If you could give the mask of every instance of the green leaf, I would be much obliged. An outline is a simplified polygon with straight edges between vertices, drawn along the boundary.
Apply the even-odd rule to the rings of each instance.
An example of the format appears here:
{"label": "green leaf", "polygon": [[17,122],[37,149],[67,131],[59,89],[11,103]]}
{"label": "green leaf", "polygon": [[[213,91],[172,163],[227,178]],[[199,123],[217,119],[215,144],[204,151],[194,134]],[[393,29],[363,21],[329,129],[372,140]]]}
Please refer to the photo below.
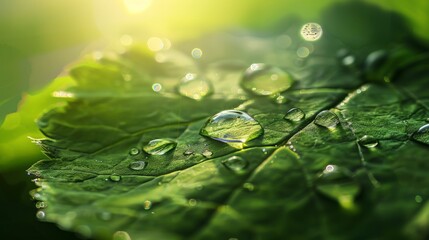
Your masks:
{"label": "green leaf", "polygon": [[[282,36],[256,36],[248,33],[211,35],[199,40],[177,44],[177,49],[150,54],[143,48],[133,48],[121,55],[94,60],[86,58],[69,72],[78,84],[63,95],[69,98],[67,105],[51,109],[38,120],[38,126],[47,138],[35,141],[49,158],[34,165],[27,171],[36,176],[35,182],[40,187],[31,193],[40,209],[37,215],[41,220],[57,223],[61,228],[77,232],[86,237],[100,238],[165,239],[345,239],[402,238],[423,239],[428,236],[427,203],[429,178],[425,172],[429,166],[426,160],[429,149],[426,143],[413,140],[413,133],[425,124],[429,115],[428,68],[427,49],[407,43],[401,37],[393,38],[395,32],[354,29],[353,34],[369,34],[362,38],[375,45],[361,47],[350,40],[341,41],[342,36],[350,34],[343,25],[325,32],[321,40],[309,44],[297,36],[303,21],[290,24]],[[263,127],[263,134],[243,144],[241,148],[201,135],[201,130],[211,116],[228,109],[243,110]],[[250,64],[260,62],[275,66],[288,72],[294,80],[291,88],[273,96],[259,96],[243,90],[240,83],[243,73]],[[199,100],[177,94],[177,85],[188,72],[198,73],[212,83],[213,93]],[[337,6],[345,17],[359,7],[373,11],[368,22],[396,16],[369,6],[354,4]],[[295,121],[284,117],[291,108],[300,108],[306,116]],[[203,50],[203,58],[194,60],[184,54],[196,46]],[[381,48],[387,53],[383,58],[366,57]],[[156,142],[170,145],[146,147],[153,139],[164,139]],[[221,134],[228,133],[228,127],[242,125],[233,121],[227,123]],[[327,26],[333,21],[328,13],[320,25]],[[148,154],[153,147],[165,154]],[[381,35],[395,41],[376,41]]]}

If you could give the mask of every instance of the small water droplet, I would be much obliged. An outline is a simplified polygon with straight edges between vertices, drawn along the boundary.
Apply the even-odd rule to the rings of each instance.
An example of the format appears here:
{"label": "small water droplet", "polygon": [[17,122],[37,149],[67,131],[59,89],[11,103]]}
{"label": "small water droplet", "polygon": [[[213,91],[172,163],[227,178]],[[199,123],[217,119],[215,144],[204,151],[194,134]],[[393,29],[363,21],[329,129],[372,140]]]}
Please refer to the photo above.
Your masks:
{"label": "small water droplet", "polygon": [[304,40],[309,41],[316,41],[320,39],[323,33],[322,27],[317,23],[308,23],[303,25],[300,31],[300,33]]}
{"label": "small water droplet", "polygon": [[177,144],[176,142],[170,139],[153,139],[155,140],[151,140],[147,145],[143,147],[143,150],[147,153],[151,155],[163,155],[168,152],[175,148]]}
{"label": "small water droplet", "polygon": [[287,102],[287,101],[286,97],[285,97],[281,95],[280,95],[275,98],[275,102],[278,104],[282,104],[286,102]]}
{"label": "small water droplet", "polygon": [[314,122],[316,125],[328,128],[335,128],[339,123],[340,122],[337,115],[327,110],[323,110],[325,111],[320,112],[315,118]]}
{"label": "small water droplet", "polygon": [[356,181],[352,177],[352,173],[346,169],[335,165],[327,165],[316,181],[316,189],[321,193],[326,196],[331,198],[337,200],[342,207],[346,209],[354,209],[354,199],[360,191],[360,187]]}
{"label": "small water droplet", "polygon": [[162,85],[159,83],[155,83],[152,85],[152,89],[154,92],[158,92],[162,90]]}
{"label": "small water droplet", "polygon": [[209,95],[213,92],[213,88],[210,82],[204,78],[196,74],[192,73],[187,73],[176,88],[179,94],[186,97],[196,100],[200,100]]}
{"label": "small water droplet", "polygon": [[38,127],[41,128],[45,128],[49,126],[47,125],[49,125],[47,120],[45,119],[38,119],[37,122]]}
{"label": "small water droplet", "polygon": [[111,174],[113,175],[110,175],[109,179],[114,182],[119,182],[121,180],[121,176],[116,174]]}
{"label": "small water droplet", "polygon": [[46,215],[44,211],[40,210],[36,213],[36,217],[40,220],[41,220],[45,219]]}
{"label": "small water droplet", "polygon": [[144,209],[147,210],[151,209],[152,205],[152,202],[148,200],[147,199],[144,203]]}
{"label": "small water droplet", "polygon": [[384,50],[378,50],[373,52],[368,55],[365,61],[365,66],[366,70],[374,70],[380,68],[384,63],[387,59],[388,55],[386,51]]}
{"label": "small water droplet", "polygon": [[137,161],[130,163],[129,168],[133,170],[143,170],[146,166],[146,162],[144,161]]}
{"label": "small water droplet", "polygon": [[365,135],[357,141],[362,146],[366,147],[367,148],[373,148],[377,146],[379,142],[377,142],[379,141],[372,136],[370,135]]}
{"label": "small water droplet", "polygon": [[306,47],[302,47],[298,48],[296,53],[298,57],[303,58],[305,58],[309,56],[310,52],[310,50]]}
{"label": "small water droplet", "polygon": [[234,172],[238,173],[242,173],[248,165],[248,161],[238,156],[233,156],[229,158],[222,161],[222,164],[228,169]]}
{"label": "small water droplet", "polygon": [[101,220],[108,221],[111,219],[111,213],[106,211],[105,211],[98,213],[98,216]]}
{"label": "small water droplet", "polygon": [[284,71],[276,67],[269,66],[265,64],[261,63],[255,63],[250,66],[245,72],[242,78],[241,82],[241,86],[246,90],[254,94],[259,95],[271,95],[282,92],[288,89],[292,86],[293,82],[291,75]]}
{"label": "small water droplet", "polygon": [[417,141],[425,144],[429,144],[429,124],[426,124],[421,127],[412,135],[413,139]]}
{"label": "small water droplet", "polygon": [[205,157],[208,158],[212,156],[213,154],[214,153],[208,150],[203,150],[205,151],[201,154]]}
{"label": "small water droplet", "polygon": [[284,119],[291,121],[296,122],[303,120],[305,118],[305,114],[304,111],[298,108],[292,108],[285,114]]}
{"label": "small water droplet", "polygon": [[129,152],[129,153],[131,156],[135,156],[139,154],[140,152],[140,150],[139,149],[134,147],[135,148],[131,148]]}
{"label": "small water droplet", "polygon": [[116,231],[113,235],[113,240],[131,240],[131,238],[129,234],[127,232],[123,231]]}
{"label": "small water droplet", "polygon": [[355,61],[355,57],[351,55],[347,55],[349,56],[345,56],[342,60],[342,64],[345,66],[350,66],[354,65]]}
{"label": "small water droplet", "polygon": [[36,203],[36,208],[41,209],[42,208],[46,208],[46,206],[47,206],[45,202],[41,201]]}
{"label": "small water droplet", "polygon": [[186,150],[183,154],[183,155],[188,156],[193,154],[194,152],[191,150]]}
{"label": "small water droplet", "polygon": [[244,143],[258,137],[263,133],[263,129],[259,123],[249,115],[243,111],[233,110],[226,110],[218,113],[213,116],[206,122],[205,126],[201,129],[200,134],[204,136],[209,137],[215,140],[227,143]]}
{"label": "small water droplet", "polygon": [[247,182],[243,184],[243,188],[248,191],[250,192],[255,190],[253,189],[255,188],[253,184],[248,182]]}
{"label": "small water droplet", "polygon": [[415,197],[415,201],[418,203],[420,203],[424,200],[423,199],[420,195],[416,195]]}
{"label": "small water droplet", "polygon": [[268,151],[264,148],[263,147],[262,151],[264,155],[267,155],[268,153]]}
{"label": "small water droplet", "polygon": [[189,206],[193,207],[197,205],[197,203],[198,203],[196,199],[189,199],[188,202]]}
{"label": "small water droplet", "polygon": [[197,48],[194,48],[191,52],[191,54],[194,59],[198,59],[202,57],[203,53],[201,49]]}

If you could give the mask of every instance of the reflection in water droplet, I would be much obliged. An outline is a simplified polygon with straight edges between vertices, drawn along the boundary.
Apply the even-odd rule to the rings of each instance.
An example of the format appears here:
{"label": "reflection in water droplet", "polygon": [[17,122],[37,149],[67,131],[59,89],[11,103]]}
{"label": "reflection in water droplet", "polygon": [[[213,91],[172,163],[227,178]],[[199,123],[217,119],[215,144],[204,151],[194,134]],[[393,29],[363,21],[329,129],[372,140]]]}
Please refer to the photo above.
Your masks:
{"label": "reflection in water droplet", "polygon": [[121,180],[121,176],[116,174],[112,174],[109,178],[111,181],[115,182],[119,182]]}
{"label": "reflection in water droplet", "polygon": [[362,146],[366,147],[367,148],[373,148],[377,146],[379,142],[377,142],[379,141],[372,136],[370,135],[365,135],[357,141]]}
{"label": "reflection in water droplet", "polygon": [[36,208],[41,209],[42,208],[46,208],[46,203],[42,201],[36,203]]}
{"label": "reflection in water droplet", "polygon": [[44,211],[41,210],[36,213],[36,217],[40,220],[41,220],[45,219],[46,215]]}
{"label": "reflection in water droplet", "polygon": [[325,111],[320,112],[315,118],[314,122],[316,125],[328,128],[334,128],[339,124],[339,120],[337,115],[327,110],[323,110]]}
{"label": "reflection in water droplet", "polygon": [[163,155],[168,152],[175,148],[177,144],[176,142],[170,139],[153,139],[155,140],[151,140],[147,145],[143,147],[143,150],[147,153],[151,155]]}
{"label": "reflection in water droplet", "polygon": [[250,192],[255,190],[253,189],[255,188],[253,184],[248,182],[247,182],[243,184],[243,188],[248,191]]}
{"label": "reflection in water droplet", "polygon": [[417,141],[425,144],[429,144],[429,124],[426,124],[418,129],[412,136],[413,139]]}
{"label": "reflection in water droplet", "polygon": [[292,108],[285,114],[284,119],[295,122],[303,120],[305,118],[305,114],[304,111],[298,108]]}
{"label": "reflection in water droplet", "polygon": [[154,92],[158,92],[162,90],[162,85],[159,83],[155,83],[152,85],[152,89]]}
{"label": "reflection in water droplet", "polygon": [[285,97],[281,95],[277,97],[276,96],[275,102],[278,104],[282,104],[286,102],[287,102],[287,101],[286,97]]}
{"label": "reflection in water droplet", "polygon": [[263,129],[259,123],[245,112],[236,110],[226,110],[218,113],[213,116],[206,122],[205,126],[201,129],[200,134],[204,136],[209,137],[218,141],[229,143],[244,143],[258,137],[263,133]]}
{"label": "reflection in water droplet", "polygon": [[118,231],[114,233],[113,236],[113,240],[131,240],[131,239],[130,235],[127,232],[123,231]]}
{"label": "reflection in water droplet", "polygon": [[192,73],[189,73],[185,75],[185,76],[177,87],[177,91],[183,96],[196,100],[200,100],[213,92],[213,87],[212,87],[210,82],[204,78],[196,74]]}
{"label": "reflection in water droplet", "polygon": [[183,154],[183,155],[188,156],[194,153],[194,152],[190,150],[186,150]]}
{"label": "reflection in water droplet", "polygon": [[197,205],[197,200],[195,199],[189,199],[188,202],[189,206],[193,207]]}
{"label": "reflection in water droplet", "polygon": [[248,162],[244,159],[238,156],[233,156],[229,158],[222,161],[222,164],[228,169],[234,172],[238,173],[242,173],[248,165]]}
{"label": "reflection in water droplet", "polygon": [[301,58],[305,58],[309,56],[310,52],[310,50],[306,47],[300,47],[299,49],[298,47],[296,54],[297,52],[297,56]]}
{"label": "reflection in water droplet", "polygon": [[304,25],[303,25],[301,29],[300,33],[304,40],[309,41],[316,41],[320,39],[323,33],[322,27],[317,23],[308,23]]}
{"label": "reflection in water droplet", "polygon": [[129,167],[131,168],[129,169],[136,170],[143,170],[146,166],[146,162],[144,161],[137,161],[130,163]]}
{"label": "reflection in water droplet", "polygon": [[201,154],[205,157],[208,158],[212,156],[213,154],[214,153],[208,150],[206,150]]}
{"label": "reflection in water droplet", "polygon": [[198,59],[202,57],[203,53],[201,49],[197,48],[194,48],[191,52],[191,54],[194,59]]}
{"label": "reflection in water droplet", "polygon": [[135,156],[139,154],[140,152],[141,151],[137,148],[131,148],[129,152],[129,153],[131,156]]}
{"label": "reflection in water droplet", "polygon": [[144,202],[144,209],[147,210],[151,209],[152,203],[151,201],[147,200]]}
{"label": "reflection in water droplet", "polygon": [[245,72],[242,78],[241,82],[241,86],[246,90],[254,94],[259,95],[270,95],[282,92],[288,89],[292,86],[293,82],[292,78],[289,74],[282,70],[278,68],[270,66],[260,63],[255,63],[250,66]]}
{"label": "reflection in water droplet", "polygon": [[344,168],[339,167],[335,165],[327,165],[316,181],[316,189],[321,193],[326,196],[331,198],[337,200],[342,207],[350,210],[355,208],[354,203],[354,199],[359,192],[360,191],[360,187],[356,181],[352,177],[351,172]]}

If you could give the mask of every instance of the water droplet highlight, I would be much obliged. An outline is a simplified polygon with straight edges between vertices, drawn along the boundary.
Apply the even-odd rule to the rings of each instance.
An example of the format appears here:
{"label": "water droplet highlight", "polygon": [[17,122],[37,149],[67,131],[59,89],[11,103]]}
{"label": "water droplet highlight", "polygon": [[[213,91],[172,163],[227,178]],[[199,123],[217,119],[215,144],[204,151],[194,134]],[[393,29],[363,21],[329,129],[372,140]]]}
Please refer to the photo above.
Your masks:
{"label": "water droplet highlight", "polygon": [[271,95],[282,92],[290,88],[294,82],[290,74],[276,67],[269,66],[265,64],[261,63],[255,63],[250,66],[245,72],[242,78],[241,83],[242,88],[254,94],[259,95]]}
{"label": "water droplet highlight", "polygon": [[183,155],[188,156],[193,154],[194,152],[190,150],[186,150],[183,154]]}
{"label": "water droplet highlight", "polygon": [[201,58],[203,54],[202,50],[198,48],[194,48],[191,52],[192,57],[195,59],[199,59]]}
{"label": "water droplet highlight", "polygon": [[41,220],[45,219],[46,215],[44,211],[41,210],[36,213],[36,217],[40,220]]}
{"label": "water droplet highlight", "polygon": [[121,176],[116,174],[112,174],[109,178],[111,181],[115,182],[119,182],[121,180]]}
{"label": "water droplet highlight", "polygon": [[205,126],[201,129],[200,134],[204,136],[209,137],[215,140],[227,143],[238,143],[242,144],[258,137],[263,134],[263,130],[262,126],[258,122],[245,112],[236,110],[226,110],[218,113],[213,116],[206,122]]}
{"label": "water droplet highlight", "polygon": [[305,112],[302,110],[298,108],[292,108],[285,114],[284,119],[291,121],[296,122],[303,120],[305,117]]}
{"label": "water droplet highlight", "polygon": [[175,148],[177,144],[176,142],[170,139],[153,139],[155,140],[151,140],[147,145],[143,147],[143,150],[147,153],[151,155],[163,155],[168,152]]}
{"label": "water droplet highlight", "polygon": [[339,123],[340,122],[338,116],[335,114],[327,110],[325,110],[321,112],[315,117],[314,123],[319,126],[321,126],[327,128],[335,128]]}
{"label": "water droplet highlight", "polygon": [[189,206],[193,207],[197,205],[197,200],[195,199],[189,199],[188,202]]}
{"label": "water droplet highlight", "polygon": [[213,92],[211,84],[209,81],[196,74],[192,73],[188,73],[181,81],[177,88],[178,93],[182,95],[183,96],[196,100],[200,100],[207,96]]}
{"label": "water droplet highlight", "polygon": [[162,85],[159,83],[155,83],[152,85],[152,89],[154,92],[158,92],[162,90]]}
{"label": "water droplet highlight", "polygon": [[367,148],[372,148],[376,147],[379,143],[377,139],[370,135],[364,135],[363,137],[358,140],[359,145],[363,146]]}
{"label": "water droplet highlight", "polygon": [[423,199],[420,195],[416,195],[415,197],[415,201],[418,203],[420,203],[424,200]]}
{"label": "water droplet highlight", "polygon": [[419,128],[412,136],[413,139],[417,141],[422,143],[427,144],[429,145],[429,124],[426,124]]}
{"label": "water droplet highlight", "polygon": [[353,180],[351,172],[344,168],[342,168],[336,165],[327,165],[316,181],[316,189],[322,194],[337,201],[342,207],[349,210],[353,210],[355,207],[354,203],[354,199],[360,191],[360,187],[357,182]]}
{"label": "water droplet highlight", "polygon": [[45,208],[47,207],[45,206],[47,206],[45,202],[41,201],[36,203],[36,208],[40,209]]}
{"label": "water droplet highlight", "polygon": [[137,161],[130,163],[129,168],[133,170],[143,170],[146,166],[146,162],[144,161]]}
{"label": "water droplet highlight", "polygon": [[140,152],[141,151],[137,148],[131,148],[129,152],[129,155],[134,156],[138,155]]}
{"label": "water droplet highlight", "polygon": [[152,205],[152,202],[148,200],[147,199],[144,203],[144,209],[147,210],[151,209]]}
{"label": "water droplet highlight", "polygon": [[317,23],[308,23],[303,25],[300,31],[300,33],[303,39],[307,41],[316,41],[320,39],[323,33],[322,27]]}
{"label": "water droplet highlight", "polygon": [[238,156],[233,156],[229,158],[222,161],[222,164],[228,169],[236,173],[240,173],[244,172],[244,171],[248,165],[248,161]]}

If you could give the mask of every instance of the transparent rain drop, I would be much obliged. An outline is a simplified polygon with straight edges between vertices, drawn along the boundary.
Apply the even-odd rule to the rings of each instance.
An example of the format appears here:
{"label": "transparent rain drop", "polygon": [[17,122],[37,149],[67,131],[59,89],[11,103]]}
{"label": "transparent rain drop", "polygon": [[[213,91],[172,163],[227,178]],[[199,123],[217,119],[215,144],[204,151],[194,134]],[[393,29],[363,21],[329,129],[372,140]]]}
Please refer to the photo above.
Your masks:
{"label": "transparent rain drop", "polygon": [[189,73],[184,76],[176,89],[180,95],[196,100],[200,100],[209,95],[213,92],[213,88],[210,82],[206,79],[194,73]]}
{"label": "transparent rain drop", "polygon": [[249,115],[243,111],[233,110],[226,110],[218,113],[213,116],[206,122],[205,126],[201,129],[200,134],[204,136],[209,137],[218,141],[229,143],[244,143],[258,137],[263,133],[263,129],[259,123]]}
{"label": "transparent rain drop", "polygon": [[274,67],[261,63],[255,63],[250,66],[245,72],[241,80],[241,85],[243,89],[257,95],[271,95],[282,92],[290,88],[294,82],[290,74],[276,67]]}
{"label": "transparent rain drop", "polygon": [[143,150],[147,153],[151,155],[163,155],[172,150],[176,147],[177,143],[174,141],[170,139],[153,139],[155,140],[151,140],[148,144],[143,147]]}
{"label": "transparent rain drop", "polygon": [[222,164],[228,169],[236,173],[242,173],[248,165],[248,161],[238,156],[233,156],[229,158],[222,161]]}
{"label": "transparent rain drop", "polygon": [[317,23],[308,23],[303,25],[300,31],[300,33],[303,39],[307,41],[316,41],[320,39],[323,33],[322,27]]}
{"label": "transparent rain drop", "polygon": [[422,143],[427,144],[429,145],[429,124],[427,124],[420,127],[414,134],[413,132],[412,138],[417,141]]}
{"label": "transparent rain drop", "polygon": [[378,140],[373,137],[374,136],[368,135],[364,135],[363,137],[358,140],[359,145],[363,146],[367,148],[374,148],[379,144]]}
{"label": "transparent rain drop", "polygon": [[305,117],[305,112],[302,110],[298,108],[292,108],[285,114],[284,119],[291,121],[296,122],[303,120]]}
{"label": "transparent rain drop", "polygon": [[129,152],[129,153],[131,156],[135,156],[139,154],[140,152],[140,150],[139,149],[134,147],[135,148],[131,148]]}
{"label": "transparent rain drop", "polygon": [[129,168],[133,170],[143,170],[146,166],[146,162],[144,161],[137,161],[130,163]]}
{"label": "transparent rain drop", "polygon": [[338,116],[335,114],[327,110],[325,110],[321,112],[315,117],[314,123],[319,126],[321,126],[327,128],[335,128],[339,123],[340,122]]}
{"label": "transparent rain drop", "polygon": [[110,175],[109,179],[114,182],[119,182],[121,180],[121,176],[116,174],[111,174],[113,175]]}

